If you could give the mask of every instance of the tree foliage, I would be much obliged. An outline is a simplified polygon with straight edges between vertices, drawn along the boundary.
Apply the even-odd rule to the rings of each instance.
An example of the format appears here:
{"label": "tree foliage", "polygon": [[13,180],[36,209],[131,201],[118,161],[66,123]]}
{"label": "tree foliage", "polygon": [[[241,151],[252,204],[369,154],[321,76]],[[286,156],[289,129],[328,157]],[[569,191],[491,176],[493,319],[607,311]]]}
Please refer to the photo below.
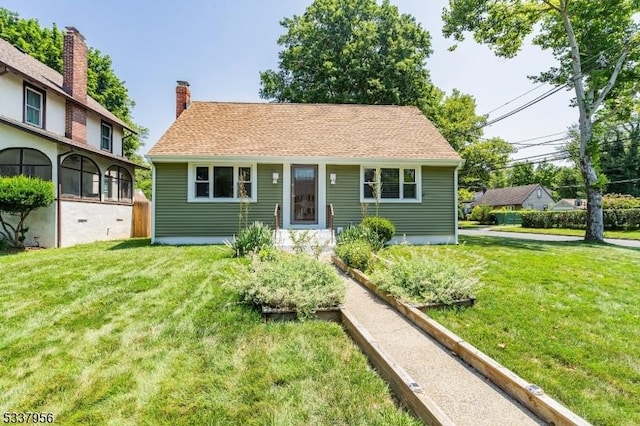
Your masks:
{"label": "tree foliage", "polygon": [[466,162],[459,173],[460,186],[464,187],[479,190],[484,188],[491,187],[491,180],[496,170],[505,167],[509,159],[509,156],[514,150],[511,144],[500,138],[494,138],[486,140],[479,140],[469,144],[462,149],[461,155]]}
{"label": "tree foliage", "polygon": [[403,14],[387,0],[379,4],[374,0],[315,0],[302,15],[283,19],[280,24],[288,31],[278,39],[278,44],[284,48],[279,55],[279,69],[261,72],[261,97],[281,102],[322,103],[340,103],[414,105],[425,111],[433,87],[424,64],[431,52],[430,36],[411,15]]}
{"label": "tree foliage", "polygon": [[[278,102],[382,104],[417,106],[438,128],[443,135],[468,163],[464,172],[468,182],[484,182],[488,180],[484,171],[506,165],[506,158],[500,155],[505,149],[504,144],[493,141],[489,143],[481,142],[482,131],[481,126],[487,118],[476,114],[476,103],[473,97],[454,89],[449,96],[432,84],[425,64],[431,52],[430,36],[411,15],[402,14],[387,0],[379,3],[374,0],[315,0],[302,15],[284,19],[281,24],[287,32],[277,40],[281,47],[278,69],[261,72],[260,97]],[[498,144],[498,153],[494,155],[487,152],[487,145]],[[481,143],[473,148],[466,149],[475,143]],[[471,176],[479,171],[482,176]]]}
{"label": "tree foliage", "polygon": [[[28,231],[25,221],[31,212],[39,208],[49,206],[54,200],[54,186],[52,182],[21,175],[9,177],[0,177],[0,224],[2,228],[0,231],[0,239],[6,239],[9,243],[15,247],[20,247],[24,245],[25,235]],[[9,216],[15,217],[18,223],[13,223],[9,220]]]}
{"label": "tree foliage", "polygon": [[[132,110],[136,103],[131,99],[125,84],[115,75],[111,58],[94,48],[89,48],[88,57],[87,88],[88,94],[132,128],[138,131],[138,135],[132,135],[123,140],[123,148],[124,154],[127,158],[134,159],[137,149],[144,144],[142,140],[148,130],[133,123]],[[52,28],[41,27],[37,19],[23,19],[16,13],[0,7],[0,37],[18,47],[31,56],[62,74],[63,66],[63,42],[64,32],[54,24]]]}
{"label": "tree foliage", "polygon": [[621,96],[627,97],[638,93],[640,57],[638,26],[635,16],[640,9],[640,0],[612,0],[605,2],[589,0],[498,0],[489,2],[482,0],[453,0],[443,12],[445,36],[452,37],[457,41],[462,41],[467,31],[472,32],[475,40],[488,45],[498,56],[513,58],[520,50],[528,35],[533,35],[532,43],[551,52],[556,60],[556,65],[536,76],[535,80],[574,89],[575,95],[574,103],[579,111],[579,163],[588,199],[588,219],[585,240],[603,240],[602,187],[605,181],[597,174],[597,162],[593,155],[598,151],[592,136],[594,116],[603,103],[616,105]]}

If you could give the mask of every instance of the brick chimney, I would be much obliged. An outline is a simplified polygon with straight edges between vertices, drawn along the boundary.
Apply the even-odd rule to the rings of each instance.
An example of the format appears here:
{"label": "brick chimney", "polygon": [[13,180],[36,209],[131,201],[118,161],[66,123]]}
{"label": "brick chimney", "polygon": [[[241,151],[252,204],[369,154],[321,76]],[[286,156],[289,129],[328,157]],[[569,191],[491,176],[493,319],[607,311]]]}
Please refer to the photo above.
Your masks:
{"label": "brick chimney", "polygon": [[177,81],[176,92],[176,119],[190,106],[190,99],[191,95],[189,87],[189,83],[186,81]]}
{"label": "brick chimney", "polygon": [[87,112],[84,106],[87,102],[87,82],[88,52],[84,37],[80,33],[75,27],[66,27],[67,31],[64,37],[63,52],[63,90],[71,96],[73,100],[67,99],[66,104],[65,135],[72,140],[85,143],[87,142],[86,129],[86,120]]}

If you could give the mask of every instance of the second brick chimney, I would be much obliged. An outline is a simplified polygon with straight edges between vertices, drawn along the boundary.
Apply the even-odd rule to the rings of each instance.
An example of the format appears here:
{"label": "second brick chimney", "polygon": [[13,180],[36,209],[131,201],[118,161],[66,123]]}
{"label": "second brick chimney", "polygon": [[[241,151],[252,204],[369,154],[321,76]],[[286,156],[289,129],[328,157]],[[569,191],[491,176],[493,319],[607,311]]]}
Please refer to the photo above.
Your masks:
{"label": "second brick chimney", "polygon": [[176,92],[176,119],[189,107],[191,101],[190,100],[191,95],[189,87],[189,83],[186,81],[177,81]]}
{"label": "second brick chimney", "polygon": [[67,31],[64,37],[63,52],[63,90],[71,96],[73,100],[68,99],[66,102],[66,110],[65,131],[66,137],[76,141],[86,143],[87,141],[86,128],[86,122],[87,112],[84,106],[87,102],[87,82],[88,52],[84,37],[80,33],[75,27],[66,27]]}

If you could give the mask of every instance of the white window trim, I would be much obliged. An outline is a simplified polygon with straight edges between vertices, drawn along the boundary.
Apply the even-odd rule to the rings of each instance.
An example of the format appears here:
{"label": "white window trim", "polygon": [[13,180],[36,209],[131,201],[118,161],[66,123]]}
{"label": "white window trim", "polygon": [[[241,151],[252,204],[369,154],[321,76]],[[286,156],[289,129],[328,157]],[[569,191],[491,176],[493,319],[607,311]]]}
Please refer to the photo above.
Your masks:
{"label": "white window trim", "polygon": [[[251,190],[252,196],[246,199],[251,203],[257,203],[257,163],[223,163],[219,162],[213,163],[198,162],[198,163],[188,163],[188,181],[187,202],[192,203],[240,203],[242,199],[237,196],[238,186],[238,169],[244,167],[251,167]],[[233,183],[234,197],[220,198],[214,198],[213,186],[214,180],[213,167],[233,167],[234,185]],[[207,167],[209,170],[209,191],[210,197],[195,197],[196,167]]]}
{"label": "white window trim", "polygon": [[[41,92],[25,85],[24,89],[24,121],[28,124],[40,128],[44,128],[44,96],[43,92]],[[32,123],[27,120],[28,114],[28,108],[33,108],[33,106],[28,105],[27,100],[27,93],[28,91],[33,93],[39,96],[40,100],[39,105],[39,124]]]}
{"label": "white window trim", "polygon": [[[100,131],[100,146],[103,151],[112,153],[113,151],[113,126],[109,123],[108,123],[104,121],[101,122]],[[105,127],[109,128],[109,145],[108,149],[103,147],[103,142],[105,139],[103,134],[103,130]]]}
{"label": "white window trim", "polygon": [[[399,169],[400,173],[400,193],[402,196],[404,180],[403,169],[414,169],[416,172],[416,192],[417,198],[413,199],[405,199],[401,198],[397,199],[381,198],[377,201],[381,204],[405,204],[403,203],[415,204],[422,203],[422,167],[419,165],[368,165],[365,164],[360,167],[359,191],[360,193],[360,203],[367,204],[376,204],[376,198],[365,198],[363,187],[365,182],[364,179],[365,169],[374,169],[378,170],[386,168],[393,169]],[[380,174],[378,171],[378,177]]]}

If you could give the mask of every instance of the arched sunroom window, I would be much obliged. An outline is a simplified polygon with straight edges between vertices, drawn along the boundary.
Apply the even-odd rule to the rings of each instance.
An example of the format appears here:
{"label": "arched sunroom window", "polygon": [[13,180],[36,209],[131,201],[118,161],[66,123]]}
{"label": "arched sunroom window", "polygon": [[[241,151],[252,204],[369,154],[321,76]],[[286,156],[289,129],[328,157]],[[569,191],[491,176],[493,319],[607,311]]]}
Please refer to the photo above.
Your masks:
{"label": "arched sunroom window", "polygon": [[100,172],[98,166],[89,158],[79,155],[70,155],[64,159],[61,165],[62,196],[66,197],[95,200],[100,201]]}
{"label": "arched sunroom window", "polygon": [[125,168],[117,166],[112,166],[106,171],[104,178],[104,188],[105,200],[110,201],[130,203],[132,200],[133,192],[132,178],[130,173]]}
{"label": "arched sunroom window", "polygon": [[0,176],[10,176],[23,175],[40,178],[44,180],[52,180],[52,165],[50,160],[45,154],[38,150],[29,148],[9,148],[0,151]]}

